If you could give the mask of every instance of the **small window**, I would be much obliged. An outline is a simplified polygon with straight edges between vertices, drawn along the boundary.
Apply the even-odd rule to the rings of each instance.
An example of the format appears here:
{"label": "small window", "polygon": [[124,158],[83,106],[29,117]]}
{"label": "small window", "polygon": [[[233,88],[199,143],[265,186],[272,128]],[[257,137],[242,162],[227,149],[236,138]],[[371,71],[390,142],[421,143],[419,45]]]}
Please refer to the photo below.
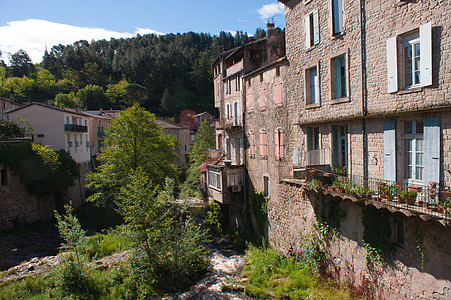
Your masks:
{"label": "small window", "polygon": [[[69,116],[66,116],[66,124],[70,124],[69,120]],[[99,120],[99,122],[100,122],[100,121]]]}
{"label": "small window", "polygon": [[307,105],[312,104],[319,104],[319,79],[317,66],[313,66],[315,67],[310,68],[305,71],[305,87],[306,103]]}
{"label": "small window", "polygon": [[307,149],[308,151],[321,149],[320,148],[320,138],[319,127],[307,127]]}
{"label": "small window", "polygon": [[416,86],[420,85],[420,41],[418,33],[402,38],[402,43],[403,65],[404,85],[405,87],[409,87]]}
{"label": "small window", "polygon": [[341,55],[336,57],[331,60],[331,89],[332,93],[331,98],[334,99],[338,99],[347,97],[347,87],[346,64],[346,55]]}
{"label": "small window", "polygon": [[316,10],[306,16],[305,17],[305,45],[306,49],[307,49],[315,45],[319,44],[319,15],[318,10]]}
{"label": "small window", "polygon": [[44,136],[44,134],[37,134],[38,139],[39,138],[43,138]]}
{"label": "small window", "polygon": [[6,186],[7,184],[7,172],[4,168],[4,170],[0,170],[0,178],[1,184],[2,186]]}
{"label": "small window", "polygon": [[217,189],[221,189],[220,177],[220,173],[215,171],[209,171],[208,174],[208,184],[209,186]]}
{"label": "small window", "polygon": [[232,104],[228,103],[226,105],[226,119],[231,119],[232,117],[232,110],[231,105]]}
{"label": "small window", "polygon": [[264,192],[263,190],[264,194],[265,197],[269,197],[270,190],[269,189],[269,177],[267,176],[263,176]]}
{"label": "small window", "polygon": [[263,74],[260,74],[260,82],[263,82]]}
{"label": "small window", "polygon": [[240,91],[240,77],[238,74],[235,78],[235,91]]}
{"label": "small window", "polygon": [[277,67],[276,70],[276,76],[280,76],[280,67]]}
{"label": "small window", "polygon": [[184,145],[184,150],[187,151],[188,151],[187,145]]}
{"label": "small window", "polygon": [[401,219],[396,219],[395,224],[396,228],[395,229],[395,238],[396,238],[395,242],[397,246],[404,247],[404,238],[405,228],[404,221]]}

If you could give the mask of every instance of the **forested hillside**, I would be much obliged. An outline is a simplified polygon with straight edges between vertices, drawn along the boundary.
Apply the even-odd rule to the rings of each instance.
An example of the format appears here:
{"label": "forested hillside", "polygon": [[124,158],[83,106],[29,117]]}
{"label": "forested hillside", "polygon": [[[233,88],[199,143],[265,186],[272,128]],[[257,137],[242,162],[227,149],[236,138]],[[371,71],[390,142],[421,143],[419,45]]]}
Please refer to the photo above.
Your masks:
{"label": "forested hillside", "polygon": [[[249,39],[247,33],[239,32],[234,36],[229,33],[221,32],[218,37],[209,34],[188,32],[181,34],[156,35],[152,34],[125,39],[117,39],[94,41],[79,41],[71,45],[57,45],[46,51],[41,63],[33,65],[27,53],[23,49],[11,55],[8,66],[0,58],[0,96],[9,98],[13,97],[17,103],[25,103],[34,101],[47,102],[68,107],[78,106],[88,109],[120,109],[132,105],[134,101],[138,101],[145,108],[162,116],[174,116],[184,109],[189,108],[199,112],[213,110],[213,93],[211,63],[220,52],[247,43]],[[260,37],[265,34],[264,30],[258,28],[256,34]]]}

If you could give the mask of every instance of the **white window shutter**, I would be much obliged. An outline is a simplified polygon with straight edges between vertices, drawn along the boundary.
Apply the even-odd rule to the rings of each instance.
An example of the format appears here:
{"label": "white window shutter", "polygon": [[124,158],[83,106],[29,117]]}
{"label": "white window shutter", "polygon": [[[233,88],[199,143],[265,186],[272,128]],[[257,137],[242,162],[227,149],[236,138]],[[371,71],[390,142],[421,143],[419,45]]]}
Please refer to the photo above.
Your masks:
{"label": "white window shutter", "polygon": [[231,138],[230,140],[231,146],[231,154],[230,152],[231,156],[232,164],[236,165],[237,161],[236,160],[236,147],[235,138]]}
{"label": "white window shutter", "polygon": [[432,27],[431,22],[421,25],[419,30],[420,40],[420,80],[421,86],[428,86],[432,85]]}
{"label": "white window shutter", "polygon": [[299,148],[295,147],[293,147],[293,159],[292,157],[293,162],[293,166],[299,166]]}
{"label": "white window shutter", "polygon": [[313,13],[313,44],[315,45],[319,43],[319,15],[318,10],[315,10]]}
{"label": "white window shutter", "polygon": [[395,127],[396,129],[396,124],[395,120],[385,120],[384,123],[384,180],[395,181],[396,179],[396,132]]}
{"label": "white window shutter", "polygon": [[310,15],[306,15],[308,16],[305,16],[305,47],[306,49],[310,48]]}
{"label": "white window shutter", "polygon": [[386,41],[386,46],[387,78],[387,93],[393,93],[398,91],[398,77],[397,54],[397,37],[392,37]]}
{"label": "white window shutter", "polygon": [[242,165],[244,162],[244,142],[243,138],[240,138],[240,164]]}
{"label": "white window shutter", "polygon": [[423,180],[425,185],[427,185],[431,182],[440,182],[440,135],[441,131],[440,126],[440,117],[429,117],[423,119],[424,129],[424,169]]}

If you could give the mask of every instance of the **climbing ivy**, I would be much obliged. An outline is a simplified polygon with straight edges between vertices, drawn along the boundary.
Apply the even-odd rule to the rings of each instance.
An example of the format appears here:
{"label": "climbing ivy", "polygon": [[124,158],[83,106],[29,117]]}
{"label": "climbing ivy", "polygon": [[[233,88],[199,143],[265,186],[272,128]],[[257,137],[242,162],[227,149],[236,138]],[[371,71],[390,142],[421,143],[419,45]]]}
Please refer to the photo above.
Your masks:
{"label": "climbing ivy", "polygon": [[363,209],[362,222],[364,229],[362,239],[366,250],[365,259],[366,266],[371,270],[375,268],[381,268],[386,264],[386,260],[388,255],[392,249],[392,246],[390,241],[392,234],[391,226],[389,221],[390,217],[390,213],[386,210],[379,210],[373,206],[365,206]]}
{"label": "climbing ivy", "polygon": [[257,235],[257,239],[260,240],[264,238],[265,232],[265,228],[268,214],[267,209],[267,199],[264,194],[265,193],[261,192],[254,191],[251,195],[251,207],[252,213],[256,222]]}
{"label": "climbing ivy", "polygon": [[73,183],[78,174],[77,164],[67,152],[63,150],[54,152],[49,146],[44,147],[37,144],[22,143],[20,144],[8,144],[0,146],[0,164],[9,167],[15,175],[19,176],[21,181],[29,192],[34,195],[40,197],[52,194],[58,197],[62,197]]}
{"label": "climbing ivy", "polygon": [[421,267],[423,271],[424,269],[424,252],[425,248],[424,243],[424,233],[420,228],[419,224],[417,223],[415,226],[415,237],[416,247],[419,252],[421,259]]}

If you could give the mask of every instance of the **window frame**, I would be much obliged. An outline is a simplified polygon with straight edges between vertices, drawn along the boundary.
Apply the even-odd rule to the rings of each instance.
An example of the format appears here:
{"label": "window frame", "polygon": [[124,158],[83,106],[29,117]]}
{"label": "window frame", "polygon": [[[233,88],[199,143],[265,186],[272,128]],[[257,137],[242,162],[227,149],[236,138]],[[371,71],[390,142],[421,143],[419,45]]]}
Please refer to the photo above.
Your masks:
{"label": "window frame", "polygon": [[[330,3],[330,13],[331,19],[330,17],[331,23],[330,21],[331,27],[331,36],[334,37],[340,36],[343,34],[344,30],[344,23],[343,0],[331,0]],[[340,27],[338,31],[335,30],[336,22],[335,23],[337,16],[338,18],[337,25]],[[337,13],[336,9],[340,10]],[[336,4],[335,6],[335,2],[339,2]],[[335,8],[333,7],[338,6]]]}
{"label": "window frame", "polygon": [[260,141],[260,155],[262,159],[267,159],[268,157],[268,146],[267,133],[266,129],[260,129],[259,133]]}
{"label": "window frame", "polygon": [[320,42],[320,29],[319,14],[319,10],[315,10],[307,14],[304,18],[304,25],[305,45],[305,49],[309,49],[319,44]]}
{"label": "window frame", "polygon": [[[424,161],[425,161],[424,140],[424,125],[423,120],[416,119],[414,120],[402,120],[402,129],[401,133],[402,137],[402,180],[409,184],[413,184],[424,185],[425,171],[424,173],[425,168]],[[408,166],[411,166],[410,174],[406,174],[406,153],[412,154],[411,158],[409,162]],[[405,128],[407,122],[412,123],[412,132],[406,132]],[[406,152],[406,141],[411,140],[412,142],[410,149]],[[421,133],[417,132],[417,122],[421,122]],[[418,179],[418,168],[421,172],[420,179]],[[417,150],[419,145],[421,145],[421,150]],[[421,158],[421,163],[418,163],[420,156]]]}
{"label": "window frame", "polygon": [[255,135],[253,130],[249,130],[248,134],[249,150],[249,157],[251,158],[255,158]]}
{"label": "window frame", "polygon": [[[208,187],[218,190],[221,190],[221,173],[220,171],[208,170],[207,181]],[[214,175],[215,179],[216,180],[213,180],[213,176],[210,175]],[[215,184],[216,182],[216,186]]]}
{"label": "window frame", "polygon": [[[402,39],[400,43],[401,47],[400,55],[402,63],[401,62],[402,70],[402,81],[404,89],[409,89],[419,87],[421,86],[421,76],[420,72],[421,68],[420,69],[421,59],[421,46],[420,41],[419,32],[415,32],[415,33],[405,36],[400,39]],[[407,47],[411,47],[412,56],[409,60],[406,60],[406,55],[405,51]],[[416,46],[418,46],[420,53],[418,57],[418,69],[416,69],[415,58],[416,60],[415,50]],[[411,73],[410,79],[411,83],[409,84],[406,82],[407,76],[406,76],[408,72]],[[409,61],[411,64],[410,70],[407,70],[406,62]],[[415,73],[418,73],[418,82],[416,82],[415,77]]]}
{"label": "window frame", "polygon": [[[304,71],[304,91],[306,108],[313,108],[320,107],[321,105],[320,81],[319,62],[318,63],[308,66]],[[311,81],[311,71],[316,68],[316,83],[315,88],[316,102],[312,104],[312,98],[311,97],[312,95],[311,90],[312,86]]]}
{"label": "window frame", "polygon": [[[338,103],[336,104],[350,101],[350,87],[349,64],[349,55],[348,51],[343,51],[335,54],[331,56],[329,61],[330,65],[330,95],[331,103],[333,104]],[[342,57],[343,63],[339,68],[344,68],[343,74],[340,74],[340,79],[341,85],[340,87],[341,93],[345,92],[345,95],[341,94],[341,97],[337,97],[336,88],[336,60]],[[343,81],[345,85],[343,89]],[[345,76],[344,81],[343,79],[343,75]]]}

